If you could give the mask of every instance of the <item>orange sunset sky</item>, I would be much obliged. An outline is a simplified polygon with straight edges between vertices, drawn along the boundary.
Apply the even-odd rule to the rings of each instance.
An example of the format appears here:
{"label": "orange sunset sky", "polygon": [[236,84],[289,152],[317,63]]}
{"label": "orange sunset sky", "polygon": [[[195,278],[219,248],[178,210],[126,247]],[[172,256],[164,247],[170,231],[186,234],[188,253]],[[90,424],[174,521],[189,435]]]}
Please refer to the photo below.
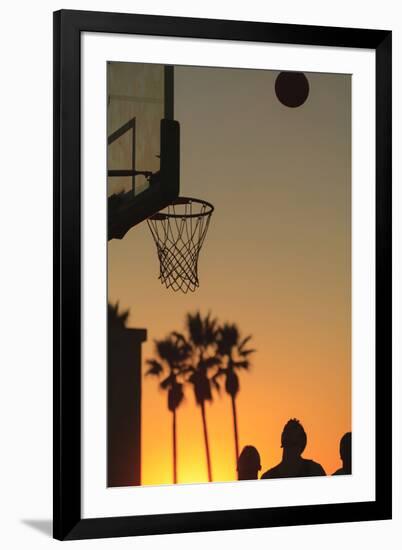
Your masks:
{"label": "orange sunset sky", "polygon": [[[131,311],[127,326],[148,329],[148,339],[143,346],[143,361],[153,357],[153,340],[164,337],[172,330],[183,330],[186,312],[210,312],[220,320],[237,323],[243,335],[252,334],[256,353],[252,355],[250,372],[240,372],[241,389],[237,399],[240,449],[247,444],[255,445],[261,454],[262,473],[281,460],[280,437],[284,423],[293,416],[301,420],[309,439],[303,456],[320,462],[328,474],[340,467],[339,440],[344,433],[352,429],[351,412],[351,76],[307,73],[311,93],[303,106],[293,109],[281,105],[273,90],[277,71],[183,67],[175,67],[175,118],[181,125],[181,195],[203,198],[216,206],[199,260],[200,289],[185,295],[168,290],[158,280],[159,269],[155,246],[146,222],[132,228],[122,240],[113,240],[108,243],[109,301]],[[172,483],[171,416],[166,407],[166,393],[159,390],[156,379],[143,377],[142,426],[142,484]],[[200,412],[190,386],[178,411],[178,482],[206,482],[207,474]],[[206,405],[214,481],[236,480],[230,398],[223,392]]]}

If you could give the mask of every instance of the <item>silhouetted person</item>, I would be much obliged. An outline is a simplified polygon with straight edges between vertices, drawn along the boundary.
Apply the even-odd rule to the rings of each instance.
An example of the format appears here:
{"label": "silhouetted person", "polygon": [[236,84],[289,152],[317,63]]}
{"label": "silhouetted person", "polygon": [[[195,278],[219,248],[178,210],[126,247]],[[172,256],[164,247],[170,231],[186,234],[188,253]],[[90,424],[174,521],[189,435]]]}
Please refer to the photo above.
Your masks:
{"label": "silhouetted person", "polygon": [[238,480],[251,480],[258,479],[258,473],[261,469],[261,465],[260,456],[256,448],[249,445],[244,447],[238,459],[237,468],[238,476]]}
{"label": "silhouetted person", "polygon": [[342,461],[342,467],[336,471],[333,475],[350,475],[352,467],[352,453],[351,442],[352,436],[351,432],[346,432],[343,436],[340,441],[340,457]]}
{"label": "silhouetted person", "polygon": [[322,466],[312,460],[308,460],[301,457],[307,443],[307,436],[303,427],[298,420],[292,419],[288,421],[283,430],[281,438],[281,447],[283,448],[282,461],[276,466],[272,468],[262,475],[261,479],[316,476],[322,476],[326,474]]}

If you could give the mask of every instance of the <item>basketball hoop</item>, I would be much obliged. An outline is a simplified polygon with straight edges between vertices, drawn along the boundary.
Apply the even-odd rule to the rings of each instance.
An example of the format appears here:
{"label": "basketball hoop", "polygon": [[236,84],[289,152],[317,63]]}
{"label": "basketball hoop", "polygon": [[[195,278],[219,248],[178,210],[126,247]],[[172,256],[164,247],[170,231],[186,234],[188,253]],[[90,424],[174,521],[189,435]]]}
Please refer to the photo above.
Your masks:
{"label": "basketball hoop", "polygon": [[193,292],[199,287],[198,270],[198,257],[208,229],[211,215],[214,209],[213,205],[203,200],[185,197],[178,197],[175,201],[164,209],[149,218],[147,222],[156,245],[160,266],[160,280],[167,288],[171,288],[175,291],[180,290],[185,293],[189,290]]}

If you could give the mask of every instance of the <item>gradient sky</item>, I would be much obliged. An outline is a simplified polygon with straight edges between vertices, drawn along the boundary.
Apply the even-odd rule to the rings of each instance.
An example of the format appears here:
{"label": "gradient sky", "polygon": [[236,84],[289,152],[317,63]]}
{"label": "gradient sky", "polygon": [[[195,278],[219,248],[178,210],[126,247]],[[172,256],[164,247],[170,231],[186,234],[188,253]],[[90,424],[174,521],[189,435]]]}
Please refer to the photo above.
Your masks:
{"label": "gradient sky", "polygon": [[[182,330],[185,314],[199,309],[203,313],[210,311],[222,321],[236,322],[244,335],[252,334],[255,349],[250,372],[242,372],[238,406],[240,448],[247,444],[255,445],[260,452],[263,472],[275,465],[281,458],[280,437],[284,423],[291,417],[299,418],[309,435],[304,457],[319,461],[329,474],[339,467],[339,439],[351,426],[351,81],[348,75],[306,73],[310,84],[310,94],[305,104],[297,109],[286,108],[276,98],[273,88],[278,71],[175,67],[175,118],[181,123],[181,195],[203,198],[214,204],[215,210],[199,261],[200,288],[193,294],[183,295],[164,288],[158,280],[158,263],[155,246],[146,223],[133,228],[121,241],[109,241],[109,300],[131,310],[128,326],[148,329],[148,340],[143,347],[143,358],[153,358],[153,340],[164,337],[172,330]],[[142,476],[144,484],[172,483],[171,418],[166,406],[166,394],[158,389],[156,379],[143,378],[142,454]],[[183,482],[207,481],[207,474],[200,412],[188,387],[185,401],[178,411],[178,481]],[[214,481],[235,480],[233,430],[229,398],[224,393],[206,406]]]}

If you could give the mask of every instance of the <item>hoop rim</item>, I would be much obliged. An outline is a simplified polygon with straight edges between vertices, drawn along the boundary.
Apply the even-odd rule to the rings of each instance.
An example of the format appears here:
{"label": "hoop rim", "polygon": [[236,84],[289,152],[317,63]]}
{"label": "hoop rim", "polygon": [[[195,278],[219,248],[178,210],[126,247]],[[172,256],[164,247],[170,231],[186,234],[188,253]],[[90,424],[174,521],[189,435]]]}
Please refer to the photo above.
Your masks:
{"label": "hoop rim", "polygon": [[177,205],[184,204],[195,203],[203,205],[209,208],[203,212],[188,214],[190,213],[182,214],[165,213],[161,211],[156,213],[148,218],[150,220],[161,221],[170,218],[197,218],[209,215],[211,215],[214,210],[214,206],[209,202],[204,200],[191,197],[178,197],[170,203],[166,208]]}

